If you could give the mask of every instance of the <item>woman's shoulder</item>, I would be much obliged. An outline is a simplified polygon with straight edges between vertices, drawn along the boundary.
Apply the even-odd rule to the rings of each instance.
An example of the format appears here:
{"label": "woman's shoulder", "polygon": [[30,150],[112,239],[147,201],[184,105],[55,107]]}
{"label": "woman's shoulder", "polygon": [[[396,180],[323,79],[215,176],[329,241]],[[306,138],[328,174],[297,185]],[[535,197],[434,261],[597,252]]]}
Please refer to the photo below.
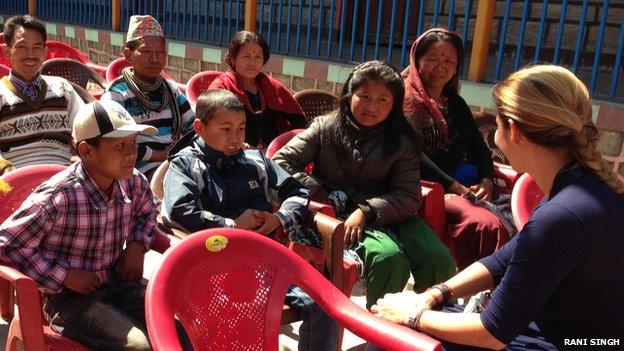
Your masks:
{"label": "woman's shoulder", "polygon": [[219,75],[213,80],[208,89],[223,89],[227,84],[227,82],[236,82],[237,80],[236,75],[235,75],[228,71],[229,72],[224,72]]}

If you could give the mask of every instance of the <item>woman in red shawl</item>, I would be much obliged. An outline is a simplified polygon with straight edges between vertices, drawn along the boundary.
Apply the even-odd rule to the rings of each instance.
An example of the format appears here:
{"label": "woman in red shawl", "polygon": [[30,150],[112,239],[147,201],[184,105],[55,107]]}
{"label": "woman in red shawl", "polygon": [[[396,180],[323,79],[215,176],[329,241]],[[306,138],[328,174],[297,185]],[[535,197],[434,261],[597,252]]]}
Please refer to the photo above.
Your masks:
{"label": "woman in red shawl", "polygon": [[411,49],[409,67],[403,72],[406,92],[404,102],[404,113],[409,122],[423,136],[423,151],[425,155],[421,167],[421,178],[442,183],[447,193],[464,196],[445,196],[447,226],[453,252],[460,268],[464,268],[476,260],[490,254],[508,241],[509,235],[504,226],[496,216],[484,208],[475,205],[471,200],[478,199],[490,200],[493,192],[493,163],[491,155],[476,125],[468,105],[458,94],[458,78],[463,62],[463,44],[460,35],[439,27],[424,32],[414,43]]}
{"label": "woman in red shawl", "polygon": [[231,70],[221,75],[212,82],[208,89],[224,89],[232,91],[241,101],[245,105],[246,119],[246,141],[250,146],[259,148],[263,150],[276,136],[290,129],[303,128],[307,127],[307,121],[301,108],[287,89],[280,82],[261,71],[271,55],[265,40],[257,34],[247,31],[241,31],[233,35],[225,60]]}

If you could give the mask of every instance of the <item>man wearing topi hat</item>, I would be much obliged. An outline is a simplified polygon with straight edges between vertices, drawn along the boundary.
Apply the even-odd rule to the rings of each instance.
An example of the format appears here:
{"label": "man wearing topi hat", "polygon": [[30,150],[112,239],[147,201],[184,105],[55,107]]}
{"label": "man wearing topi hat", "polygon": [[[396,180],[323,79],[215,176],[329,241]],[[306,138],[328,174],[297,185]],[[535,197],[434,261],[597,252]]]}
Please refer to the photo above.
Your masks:
{"label": "man wearing topi hat", "polygon": [[137,123],[147,124],[156,127],[158,131],[156,135],[150,136],[138,136],[138,147],[137,168],[150,179],[157,166],[166,159],[168,151],[173,142],[177,141],[185,132],[191,130],[191,124],[194,119],[194,113],[184,94],[179,90],[174,82],[165,80],[161,75],[167,60],[167,49],[164,34],[160,25],[151,15],[135,15],[130,18],[124,51],[124,57],[134,65],[123,70],[122,75],[111,84],[107,92],[102,96],[101,100],[112,100],[121,104],[130,113]]}
{"label": "man wearing topi hat", "polygon": [[146,328],[144,310],[145,286],[141,283],[144,254],[152,245],[157,212],[147,179],[134,168],[137,152],[136,145],[137,135],[155,135],[156,127],[138,124],[117,102],[95,102],[84,106],[75,117],[72,135],[80,160],[41,185],[26,199],[22,206],[0,226],[0,260],[7,262],[36,281],[44,289],[45,315],[54,330],[93,349],[106,350],[151,350]]}

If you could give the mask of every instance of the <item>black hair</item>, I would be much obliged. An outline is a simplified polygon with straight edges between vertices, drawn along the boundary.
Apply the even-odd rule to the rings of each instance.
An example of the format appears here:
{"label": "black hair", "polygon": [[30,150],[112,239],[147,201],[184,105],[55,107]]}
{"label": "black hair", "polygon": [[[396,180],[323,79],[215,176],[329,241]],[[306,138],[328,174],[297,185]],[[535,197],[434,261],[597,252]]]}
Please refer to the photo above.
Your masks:
{"label": "black hair", "polygon": [[239,31],[231,38],[230,45],[227,52],[226,51],[225,61],[232,71],[235,71],[235,67],[232,61],[236,58],[242,46],[247,43],[255,43],[259,45],[262,49],[263,53],[263,64],[267,63],[270,57],[269,47],[266,41],[258,34],[248,31]]}
{"label": "black hair", "polygon": [[409,126],[404,116],[402,107],[405,92],[403,79],[398,69],[386,61],[375,60],[362,63],[354,68],[348,77],[343,87],[338,109],[334,116],[335,120],[327,131],[329,138],[338,149],[338,155],[343,156],[350,152],[344,142],[347,131],[348,118],[354,119],[351,109],[351,99],[355,91],[362,86],[370,82],[378,82],[384,84],[390,91],[393,97],[393,105],[388,117],[381,123],[385,123],[383,153],[385,157],[391,155],[399,149],[401,140],[400,135],[405,134],[418,141],[420,139]]}
{"label": "black hair", "polygon": [[3,32],[6,44],[10,47],[13,43],[15,31],[21,27],[25,29],[31,29],[39,32],[42,37],[44,44],[47,40],[47,33],[45,27],[43,23],[37,19],[29,15],[17,15],[10,18],[4,23]]}
{"label": "black hair", "polygon": [[453,81],[459,74],[463,65],[464,59],[464,48],[462,40],[458,35],[454,35],[443,31],[436,31],[434,30],[423,37],[420,41],[414,53],[414,61],[417,66],[419,61],[422,56],[424,56],[432,45],[439,42],[449,42],[456,49],[458,61],[455,74],[450,81]]}
{"label": "black hair", "polygon": [[129,49],[131,51],[135,51],[140,45],[140,39],[134,39],[136,40],[132,40],[125,43],[125,48]]}
{"label": "black hair", "polygon": [[196,118],[200,120],[204,124],[214,117],[215,114],[219,111],[244,111],[244,106],[235,94],[228,90],[220,89],[215,89],[211,90],[208,90],[204,92],[199,96],[196,107]]}

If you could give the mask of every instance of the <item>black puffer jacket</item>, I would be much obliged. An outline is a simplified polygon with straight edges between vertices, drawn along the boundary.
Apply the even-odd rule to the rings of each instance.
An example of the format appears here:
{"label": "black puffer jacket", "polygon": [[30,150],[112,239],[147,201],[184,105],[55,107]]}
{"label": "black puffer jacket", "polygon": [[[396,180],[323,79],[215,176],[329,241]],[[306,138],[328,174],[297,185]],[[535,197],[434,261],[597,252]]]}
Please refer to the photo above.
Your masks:
{"label": "black puffer jacket", "polygon": [[[350,124],[348,135],[343,142],[352,153],[342,158],[326,132],[332,123],[338,123],[333,116],[315,118],[311,126],[295,137],[275,155],[274,161],[300,181],[311,191],[312,198],[321,201],[325,201],[328,193],[335,190],[343,190],[356,205],[363,205],[373,210],[375,216],[372,224],[383,225],[398,222],[414,216],[421,206],[421,194],[419,168],[420,154],[418,146],[413,139],[403,134],[395,136],[400,139],[400,149],[389,157],[383,155],[384,126],[369,128]],[[305,167],[311,163],[315,164],[311,175],[305,172]]]}

